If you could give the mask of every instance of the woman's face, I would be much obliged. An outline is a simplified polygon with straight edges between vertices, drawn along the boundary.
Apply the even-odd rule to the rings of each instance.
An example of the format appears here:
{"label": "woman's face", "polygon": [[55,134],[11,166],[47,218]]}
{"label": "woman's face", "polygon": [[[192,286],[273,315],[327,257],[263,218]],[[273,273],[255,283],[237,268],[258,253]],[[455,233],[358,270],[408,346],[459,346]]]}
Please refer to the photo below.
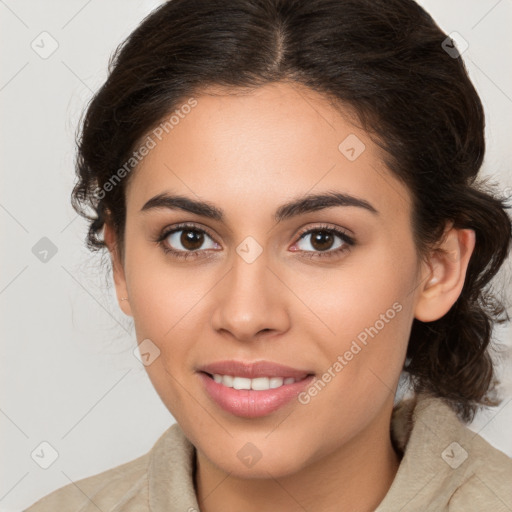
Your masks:
{"label": "woman's face", "polygon": [[[150,132],[152,147],[134,172],[126,192],[125,266],[116,272],[117,293],[130,299],[120,303],[126,313],[133,316],[138,343],[143,343],[148,374],[157,392],[187,436],[211,463],[237,476],[289,475],[373,432],[387,432],[391,407],[405,355],[420,282],[425,275],[412,242],[410,195],[405,187],[384,167],[379,151],[364,131],[357,129],[316,93],[298,85],[278,83],[244,95],[199,95],[193,107],[183,109],[171,129]],[[249,391],[228,389],[199,372],[199,368],[225,359],[247,363],[263,361],[285,365],[315,375],[303,383],[285,385],[272,391],[251,391],[267,395],[267,402],[238,399]],[[202,215],[149,200],[162,194],[186,197],[192,202],[205,202],[223,215]],[[367,206],[307,201],[300,207],[282,208],[285,204],[305,201],[309,195],[342,194],[364,201]],[[191,226],[164,237],[160,244],[156,240],[181,222]],[[226,399],[222,407],[207,390],[212,388]],[[165,251],[165,247],[190,256],[185,260]],[[288,401],[275,405],[288,393]]]}

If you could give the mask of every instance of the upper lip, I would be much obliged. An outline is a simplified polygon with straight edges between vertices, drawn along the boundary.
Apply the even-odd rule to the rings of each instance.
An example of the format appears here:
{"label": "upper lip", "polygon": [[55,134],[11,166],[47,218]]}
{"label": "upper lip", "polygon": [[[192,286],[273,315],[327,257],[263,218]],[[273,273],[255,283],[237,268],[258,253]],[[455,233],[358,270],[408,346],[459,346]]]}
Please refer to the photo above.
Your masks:
{"label": "upper lip", "polygon": [[253,362],[245,362],[233,360],[224,360],[205,365],[198,368],[199,371],[205,372],[211,374],[216,374],[236,376],[248,378],[267,377],[280,377],[287,378],[291,377],[298,380],[314,373],[310,371],[298,369],[264,360]]}

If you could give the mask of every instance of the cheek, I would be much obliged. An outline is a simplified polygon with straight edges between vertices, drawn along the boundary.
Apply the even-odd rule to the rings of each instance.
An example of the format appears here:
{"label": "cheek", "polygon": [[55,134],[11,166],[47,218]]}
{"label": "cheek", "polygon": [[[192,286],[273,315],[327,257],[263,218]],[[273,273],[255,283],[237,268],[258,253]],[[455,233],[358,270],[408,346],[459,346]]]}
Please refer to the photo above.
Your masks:
{"label": "cheek", "polygon": [[[329,274],[329,279],[319,279],[320,284],[312,286],[315,281],[309,278],[302,278],[301,295],[307,294],[307,303],[318,319],[312,326],[311,339],[318,339],[318,333],[325,333],[323,349],[330,364],[334,363],[339,355],[343,356],[347,367],[342,371],[356,379],[361,372],[367,374],[370,367],[381,373],[386,380],[393,380],[401,370],[413,317],[413,306],[416,272],[415,252],[411,245],[398,252],[393,244],[375,246],[372,250],[356,252],[344,264]],[[314,324],[318,330],[315,337]]]}
{"label": "cheek", "polygon": [[[208,291],[208,283],[196,277],[198,271],[182,266],[169,264],[165,256],[159,249],[139,247],[134,244],[127,253],[126,263],[127,283],[131,299],[130,303],[136,329],[143,335],[147,337],[153,336],[159,339],[165,339],[172,335],[175,330],[185,324],[190,323],[190,316],[194,315],[194,307]],[[191,278],[195,284],[191,287]]]}
{"label": "cheek", "polygon": [[186,398],[182,385],[193,371],[192,367],[197,361],[197,355],[193,350],[198,341],[205,337],[203,331],[208,324],[208,319],[204,309],[207,303],[205,299],[218,278],[205,268],[201,277],[199,267],[193,269],[186,266],[172,265],[162,256],[156,257],[144,249],[133,247],[126,260],[127,280],[129,287],[130,301],[136,335],[138,343],[148,339],[156,346],[155,351],[159,355],[151,364],[145,367],[154,387],[166,404],[172,404],[173,414],[187,405]]}

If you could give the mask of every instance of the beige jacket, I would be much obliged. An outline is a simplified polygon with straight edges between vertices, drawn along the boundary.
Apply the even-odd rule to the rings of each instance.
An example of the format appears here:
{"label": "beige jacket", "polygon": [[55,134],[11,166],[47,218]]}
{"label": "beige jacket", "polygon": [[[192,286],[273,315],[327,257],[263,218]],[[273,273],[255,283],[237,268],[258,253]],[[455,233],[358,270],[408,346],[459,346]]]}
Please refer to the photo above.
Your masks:
{"label": "beige jacket", "polygon": [[[404,400],[394,409],[391,424],[392,440],[404,454],[398,471],[388,493],[374,512],[512,512],[512,459],[492,446],[460,422],[455,414],[442,400],[419,394],[417,399]],[[149,452],[129,462],[57,489],[28,508],[26,512],[200,512],[192,482],[195,449],[176,422],[163,433]]]}

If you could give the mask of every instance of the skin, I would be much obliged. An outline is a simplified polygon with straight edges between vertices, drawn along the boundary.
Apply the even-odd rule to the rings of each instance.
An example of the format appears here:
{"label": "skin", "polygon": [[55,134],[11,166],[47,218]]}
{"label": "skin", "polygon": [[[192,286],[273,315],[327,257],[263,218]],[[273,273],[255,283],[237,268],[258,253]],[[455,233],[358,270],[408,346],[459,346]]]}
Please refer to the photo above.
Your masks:
{"label": "skin", "polygon": [[[197,451],[196,493],[202,512],[282,510],[371,511],[382,501],[394,478],[400,462],[389,437],[390,416],[413,320],[431,321],[442,317],[459,297],[475,240],[473,231],[447,228],[442,247],[447,253],[433,252],[426,261],[419,258],[412,239],[410,192],[385,168],[379,148],[357,127],[317,93],[296,84],[279,83],[262,87],[246,95],[209,88],[196,97],[198,103],[147,155],[131,177],[126,192],[127,211],[123,260],[119,255],[113,229],[107,224],[104,235],[111,254],[117,295],[124,313],[133,317],[138,342],[148,338],[160,349],[160,356],[146,368],[155,389]],[[263,359],[309,370],[320,376],[349,348],[360,332],[373,325],[396,301],[403,307],[307,405],[294,400],[272,414],[256,419],[239,418],[220,409],[203,390],[196,367],[223,359],[255,361]],[[372,203],[379,215],[357,207],[333,207],[311,212],[276,223],[271,216],[283,202],[307,194],[329,191],[345,192]],[[208,230],[198,258],[181,261],[166,253],[153,239],[167,227],[188,221]],[[225,211],[224,223],[179,210],[163,209],[140,212],[147,200],[165,191],[208,201]],[[300,255],[321,253],[311,234],[300,240],[299,233],[325,224],[347,231],[357,242],[341,254],[333,252],[346,242],[336,236],[326,248],[334,257],[308,259]],[[348,160],[337,147],[349,134],[355,134],[367,147],[355,161]],[[249,265],[235,250],[248,235],[261,245],[262,254]],[[262,458],[250,468],[244,465],[236,454],[248,441],[257,447]],[[175,250],[186,251],[179,234],[166,238]]]}

